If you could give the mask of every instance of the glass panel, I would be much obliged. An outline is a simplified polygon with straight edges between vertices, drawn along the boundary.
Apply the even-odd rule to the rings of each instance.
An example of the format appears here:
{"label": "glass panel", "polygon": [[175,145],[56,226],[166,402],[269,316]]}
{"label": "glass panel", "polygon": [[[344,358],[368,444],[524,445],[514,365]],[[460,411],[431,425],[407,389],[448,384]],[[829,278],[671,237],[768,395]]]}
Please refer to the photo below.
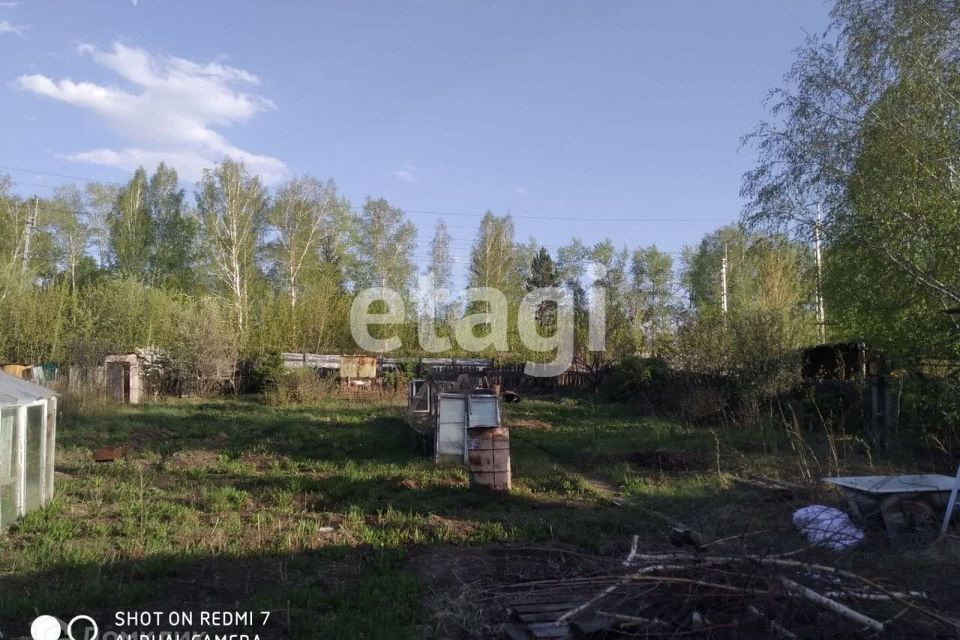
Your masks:
{"label": "glass panel", "polygon": [[429,386],[426,380],[414,380],[410,382],[411,388],[411,396],[413,400],[412,410],[416,412],[430,412],[430,405]]}
{"label": "glass panel", "polygon": [[465,399],[461,394],[451,396],[441,396],[439,402],[436,449],[437,455],[458,456],[462,459],[464,443],[464,427]]}
{"label": "glass panel", "polygon": [[4,529],[10,526],[17,517],[16,508],[16,408],[0,410],[0,529]]}
{"label": "glass panel", "polygon": [[26,451],[25,502],[25,511],[28,512],[40,508],[42,504],[42,479],[44,471],[43,458],[43,447],[44,437],[43,428],[44,406],[34,406],[27,409]]}
{"label": "glass panel", "polygon": [[471,396],[470,401],[470,426],[499,426],[499,422],[497,414],[497,401],[495,397],[485,397]]}

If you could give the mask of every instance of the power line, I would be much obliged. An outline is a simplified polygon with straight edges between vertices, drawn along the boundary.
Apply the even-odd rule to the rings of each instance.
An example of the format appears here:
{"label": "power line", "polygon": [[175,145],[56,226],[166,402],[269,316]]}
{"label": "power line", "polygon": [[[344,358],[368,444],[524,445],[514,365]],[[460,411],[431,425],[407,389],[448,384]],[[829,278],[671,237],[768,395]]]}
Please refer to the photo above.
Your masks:
{"label": "power line", "polygon": [[107,180],[94,179],[55,173],[25,169],[0,165],[0,170],[7,171],[11,171],[23,173],[32,173],[37,175],[41,175],[85,182],[98,182],[118,185],[123,186],[127,184],[126,182],[119,182]]}
{"label": "power line", "polygon": [[[649,217],[645,218],[617,217],[557,216],[542,216],[507,213],[506,215],[514,219],[571,222],[609,222],[642,224],[649,223],[678,223],[701,222],[726,223],[726,221],[713,218],[692,218],[688,217],[676,218]],[[0,165],[0,170],[43,175],[91,183],[104,183],[125,186],[127,183],[39,171]],[[487,212],[482,213],[455,211],[444,211],[413,209],[405,209],[400,207],[405,213],[423,215],[460,217],[483,218]],[[15,184],[48,188],[54,188],[52,186],[16,181]],[[351,206],[350,210],[355,213],[362,211],[362,207]],[[183,190],[193,192],[192,188]]]}
{"label": "power line", "polygon": [[[651,222],[723,222],[719,220],[706,218],[635,218],[601,217],[552,216],[538,216],[511,214],[505,214],[515,219],[557,221],[596,222],[646,223]],[[487,214],[441,211],[433,211],[410,209],[402,209],[406,212],[427,215],[469,217],[477,217],[482,218]]]}
{"label": "power line", "polygon": [[[41,213],[49,214],[58,213],[74,213],[78,210],[70,207],[60,207],[48,202],[36,209]],[[458,241],[452,242],[447,246],[459,252],[467,252],[472,251],[474,244],[472,240],[467,239]],[[430,239],[422,235],[418,242],[418,250],[429,250]],[[543,247],[549,250],[556,251],[565,247],[568,245],[561,245],[537,243],[537,247]],[[657,250],[664,254],[678,256],[684,253],[681,251],[673,251]],[[519,246],[526,244],[515,240],[514,245]],[[590,245],[583,245],[585,249],[590,250]],[[84,212],[89,213],[85,208],[79,210]],[[26,201],[23,206],[29,206]]]}

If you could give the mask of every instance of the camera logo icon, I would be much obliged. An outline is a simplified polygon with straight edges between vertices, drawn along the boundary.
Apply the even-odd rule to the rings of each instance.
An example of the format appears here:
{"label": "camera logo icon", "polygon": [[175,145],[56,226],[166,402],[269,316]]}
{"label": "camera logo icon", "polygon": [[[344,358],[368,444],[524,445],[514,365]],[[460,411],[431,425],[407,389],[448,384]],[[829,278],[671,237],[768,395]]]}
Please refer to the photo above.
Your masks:
{"label": "camera logo icon", "polygon": [[[41,615],[32,622],[30,632],[32,640],[62,640],[64,632],[69,640],[96,640],[99,636],[99,627],[91,617],[84,615],[75,616],[67,624],[52,615]],[[75,630],[78,635],[74,635]]]}

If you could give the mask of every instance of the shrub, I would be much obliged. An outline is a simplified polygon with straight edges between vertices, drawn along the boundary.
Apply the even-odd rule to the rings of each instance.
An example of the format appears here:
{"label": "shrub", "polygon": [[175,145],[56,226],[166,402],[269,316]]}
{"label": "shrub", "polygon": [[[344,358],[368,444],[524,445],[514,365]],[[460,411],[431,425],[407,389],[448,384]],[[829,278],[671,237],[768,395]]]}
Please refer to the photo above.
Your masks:
{"label": "shrub", "polygon": [[315,370],[304,368],[286,372],[272,385],[264,391],[263,399],[265,403],[274,406],[310,404],[319,402],[337,391],[340,382],[334,377],[321,377]]}
{"label": "shrub", "polygon": [[629,356],[613,369],[604,384],[602,390],[606,398],[613,402],[635,402],[639,401],[651,405],[662,405],[664,389],[666,385],[669,372],[666,362],[658,358],[641,358],[633,356]]}
{"label": "shrub", "polygon": [[260,355],[254,360],[251,372],[252,384],[251,391],[258,392],[263,392],[277,385],[282,379],[286,373],[283,363],[283,358],[280,352],[276,351]]}
{"label": "shrub", "polygon": [[172,362],[176,368],[177,377],[182,380],[187,392],[203,395],[222,390],[233,381],[239,357],[237,338],[217,300],[206,298],[191,304],[185,304],[175,309],[174,318],[178,331],[171,339],[168,351]]}

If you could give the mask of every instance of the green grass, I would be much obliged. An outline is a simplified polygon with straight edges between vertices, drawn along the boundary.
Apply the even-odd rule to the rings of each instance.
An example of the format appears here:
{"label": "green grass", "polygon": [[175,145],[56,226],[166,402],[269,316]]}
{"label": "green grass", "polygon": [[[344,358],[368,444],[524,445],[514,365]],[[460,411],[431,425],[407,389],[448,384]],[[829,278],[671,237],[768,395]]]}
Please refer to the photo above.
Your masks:
{"label": "green grass", "polygon": [[[413,560],[432,550],[510,544],[571,548],[620,556],[631,535],[638,532],[652,545],[664,542],[664,525],[648,508],[682,519],[716,535],[738,531],[755,522],[768,524],[770,508],[726,483],[726,476],[750,466],[778,474],[784,466],[750,445],[755,435],[732,431],[721,434],[660,419],[635,417],[627,408],[580,401],[528,401],[505,407],[511,425],[514,491],[499,497],[471,491],[463,468],[439,467],[420,455],[397,406],[375,401],[334,399],[321,406],[276,409],[248,400],[171,401],[138,407],[112,407],[87,415],[64,417],[59,426],[56,498],[48,508],[28,515],[0,540],[0,631],[22,635],[37,612],[68,616],[83,612],[107,621],[120,609],[253,609],[274,611],[263,638],[406,638],[428,634],[432,616],[422,603],[436,585],[416,571]],[[636,453],[657,449],[685,450],[697,459],[694,468],[679,470],[636,464]],[[128,445],[130,454],[112,464],[93,463],[90,449],[107,445]],[[789,509],[779,509],[776,521],[789,528]],[[626,501],[620,507],[613,503],[614,494]]]}
{"label": "green grass", "polygon": [[[637,513],[615,506],[577,470],[565,468],[566,456],[546,453],[539,442],[517,435],[514,445],[515,492],[497,498],[470,491],[464,469],[437,466],[416,453],[413,438],[394,405],[337,400],[318,407],[275,409],[247,400],[169,402],[111,409],[63,419],[59,428],[56,499],[46,510],[30,514],[4,537],[0,560],[0,614],[16,626],[27,624],[37,611],[84,612],[107,619],[118,607],[160,607],[187,592],[209,600],[210,583],[223,585],[212,603],[252,602],[278,612],[277,623],[290,621],[291,637],[400,637],[414,633],[422,621],[419,584],[403,565],[407,550],[424,546],[519,542],[569,544],[594,550],[615,549],[636,526]],[[131,453],[112,464],[94,464],[89,451],[104,445],[126,445]],[[386,627],[370,620],[372,610]],[[549,404],[530,404],[546,413]]]}

